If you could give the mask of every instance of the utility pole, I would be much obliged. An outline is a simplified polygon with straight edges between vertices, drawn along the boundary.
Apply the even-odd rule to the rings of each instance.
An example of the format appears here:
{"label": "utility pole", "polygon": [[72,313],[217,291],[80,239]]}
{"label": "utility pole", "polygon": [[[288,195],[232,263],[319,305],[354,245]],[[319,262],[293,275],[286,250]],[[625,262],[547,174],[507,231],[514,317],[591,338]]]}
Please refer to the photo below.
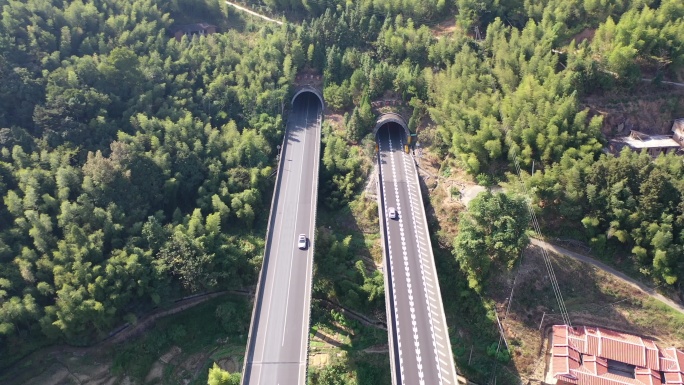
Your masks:
{"label": "utility pole", "polygon": [[474,27],[475,37],[477,41],[482,40],[482,39],[478,25]]}
{"label": "utility pole", "polygon": [[546,313],[544,312],[541,320],[540,325],[538,330],[540,330],[542,326],[544,318]]}

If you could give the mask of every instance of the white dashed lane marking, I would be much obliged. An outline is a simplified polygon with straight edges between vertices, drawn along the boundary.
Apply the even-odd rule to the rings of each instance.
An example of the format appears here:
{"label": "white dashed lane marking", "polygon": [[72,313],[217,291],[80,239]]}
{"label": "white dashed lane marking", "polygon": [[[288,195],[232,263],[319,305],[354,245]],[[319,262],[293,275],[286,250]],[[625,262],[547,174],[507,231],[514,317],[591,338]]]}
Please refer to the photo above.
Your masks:
{"label": "white dashed lane marking", "polygon": [[[399,189],[397,181],[397,167],[394,156],[390,156],[391,160],[391,165],[392,175],[394,182],[394,189],[396,201],[396,209],[399,216],[399,226],[402,251],[405,266],[406,284],[407,291],[409,295],[409,310],[411,315],[413,336],[417,365],[419,381],[419,385],[424,385],[424,375],[421,362],[422,360],[416,318],[416,312],[413,300],[413,291],[408,256],[408,251],[406,245],[406,239],[404,231],[404,215],[399,197]],[[389,149],[390,155],[393,151],[393,146],[391,138],[389,140]]]}
{"label": "white dashed lane marking", "polygon": [[[418,203],[418,199],[413,191],[417,186],[417,181],[412,181],[409,177],[408,167],[406,163],[409,158],[402,153],[402,163],[404,174],[409,190],[409,202],[411,217],[411,221],[414,233],[416,239],[423,239],[419,236],[417,225],[419,218],[417,214],[422,214],[419,208],[416,208],[416,204]],[[424,265],[424,259],[423,248],[419,246],[416,248],[418,252],[418,259],[420,270],[420,275],[425,297],[426,303],[429,304],[432,302],[428,292],[431,291],[427,288],[427,284],[423,278],[426,275]],[[438,356],[438,351],[434,328],[433,315],[429,306],[427,306],[427,310],[428,320],[432,339],[433,353],[436,360]],[[440,385],[442,382],[442,369],[437,361],[436,367]],[[402,148],[404,144],[400,142]],[[434,296],[434,292],[430,293]]]}
{"label": "white dashed lane marking", "polygon": [[[400,368],[401,384],[406,384],[404,364],[414,363],[412,355],[415,354],[415,361],[418,377],[417,385],[426,385],[426,376],[435,370],[438,378],[434,385],[451,384],[455,378],[454,368],[449,364],[450,356],[448,335],[444,326],[437,279],[431,248],[427,238],[427,232],[418,181],[412,158],[402,152],[404,142],[400,141],[396,154],[391,137],[386,143],[379,143],[380,149],[386,153],[384,165],[380,165],[385,213],[391,204],[387,199],[385,177],[388,173],[384,170],[390,171],[394,182],[390,189],[395,193],[398,221],[399,234],[394,233],[395,246],[400,245],[402,253],[393,256],[388,227],[386,234],[388,242],[388,260],[392,276],[391,289],[395,294],[393,298],[397,345],[399,350],[398,360]],[[408,306],[411,326],[400,329],[399,324],[400,310],[396,293],[396,283],[397,273],[401,275],[401,268],[393,265],[401,263],[402,258],[404,263],[405,289],[408,295],[408,301],[402,303]],[[406,244],[414,242],[407,234],[415,237],[415,250],[418,255],[409,254]],[[418,330],[425,332],[428,327],[431,341],[426,340],[420,341]],[[399,197],[400,186],[405,189],[408,202],[404,201],[404,208]],[[425,319],[417,320],[417,305],[422,317],[426,315],[428,324],[422,325]],[[431,343],[434,356],[434,363],[430,360],[427,346]],[[410,268],[409,258],[418,263],[419,270]],[[414,288],[419,299],[424,297],[427,304],[422,304],[414,299]],[[413,339],[413,347],[406,346],[406,340],[412,333]],[[400,181],[396,175],[403,172],[404,181]],[[400,331],[404,332],[404,344],[402,344]],[[421,354],[428,354],[427,360]],[[425,305],[427,311],[420,310]],[[409,322],[404,317],[404,325]],[[421,287],[424,293],[419,293]]]}
{"label": "white dashed lane marking", "polygon": [[[391,259],[392,252],[389,232],[386,232],[387,236],[388,252],[389,265],[392,278],[391,280],[392,292],[396,294],[395,279],[395,275],[394,266]],[[397,346],[400,353],[401,351],[402,345],[400,335],[401,337],[399,320],[396,316],[400,310],[397,302],[396,295],[392,297],[394,298],[395,323],[397,340]],[[384,172],[384,168],[380,165],[383,197],[383,201],[387,204],[386,190]],[[401,384],[404,384],[404,372],[403,359],[401,354],[399,354],[398,360],[399,360]]]}

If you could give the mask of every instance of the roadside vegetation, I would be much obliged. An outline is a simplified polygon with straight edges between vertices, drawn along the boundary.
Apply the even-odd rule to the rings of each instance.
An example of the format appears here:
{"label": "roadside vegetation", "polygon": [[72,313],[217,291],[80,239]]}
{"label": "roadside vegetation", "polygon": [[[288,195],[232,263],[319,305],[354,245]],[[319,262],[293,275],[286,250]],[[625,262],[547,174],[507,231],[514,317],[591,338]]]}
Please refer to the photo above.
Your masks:
{"label": "roadside vegetation", "polygon": [[[523,181],[533,196],[516,197],[517,188],[510,182],[509,196],[491,195],[481,198],[461,217],[431,195],[433,240],[451,335],[459,367],[475,381],[486,381],[494,365],[505,364],[511,357],[490,348],[498,339],[495,303],[487,297],[492,277],[513,267],[525,243],[523,199],[530,199],[546,231],[585,240],[601,258],[628,266],[654,283],[679,293],[684,271],[680,256],[684,251],[684,186],[681,159],[670,155],[652,160],[639,154],[602,155],[606,133],[613,132],[592,100],[642,92],[643,87],[668,93],[661,80],[684,80],[684,4],[679,0],[605,0],[495,1],[491,0],[267,1],[252,4],[297,14],[300,25],[266,26],[245,22],[219,0],[0,1],[0,301],[0,368],[7,368],[38,347],[59,343],[82,346],[101,340],[120,324],[133,323],[146,311],[192,293],[244,287],[255,283],[260,266],[276,156],[284,125],[284,103],[300,70],[318,72],[324,76],[324,95],[334,124],[325,123],[315,267],[313,329],[346,328],[347,352],[312,374],[313,383],[360,383],[387,378],[386,361],[367,358],[366,348],[387,339],[375,330],[332,315],[322,300],[380,321],[385,312],[375,201],[363,192],[373,161],[373,101],[391,99],[403,102],[408,121],[427,153],[438,159],[437,177],[459,170],[486,187],[516,179],[514,162],[519,161]],[[169,34],[175,24],[199,21],[217,23],[220,33],[177,41]],[[684,117],[684,106],[676,100],[662,104],[663,116]],[[216,384],[234,382],[234,377],[212,368],[211,377]],[[434,33],[433,25],[455,19],[449,32]],[[117,367],[142,374],[124,363],[138,360],[123,357]]]}
{"label": "roadside vegetation", "polygon": [[[251,312],[251,303],[247,299],[225,296],[206,302],[186,312],[159,320],[154,327],[140,338],[112,349],[113,358],[111,371],[112,375],[121,378],[125,377],[138,383],[150,382],[148,377],[156,375],[161,378],[154,379],[165,384],[179,384],[189,381],[193,384],[207,384],[207,376],[212,377],[211,369],[218,361],[229,360],[233,372],[240,368],[243,362]],[[153,371],[159,366],[163,367],[161,376]],[[166,364],[163,361],[166,354],[173,355]],[[183,357],[190,361],[184,362]]]}
{"label": "roadside vegetation", "polygon": [[[251,302],[247,297],[224,294],[178,313],[164,317],[122,342],[105,341],[90,347],[74,347],[62,344],[34,352],[18,365],[8,369],[0,375],[0,383],[11,385],[40,385],[56,383],[69,383],[77,378],[80,383],[117,383],[140,384],[145,383],[202,385],[207,384],[221,384],[223,380],[236,378],[234,374],[220,375],[220,367],[232,373],[239,371],[242,366],[251,311]],[[220,382],[211,383],[212,378]]]}
{"label": "roadside vegetation", "polygon": [[[286,32],[273,33],[230,30],[201,39],[176,41],[166,33],[174,23],[170,13],[181,13],[188,3],[145,0],[133,2],[91,2],[3,1],[0,31],[0,196],[0,367],[6,367],[38,346],[61,342],[83,346],[106,337],[116,326],[133,322],[145,311],[191,293],[252,286],[261,263],[264,228],[274,179],[270,178],[283,126],[280,111],[281,101],[289,91],[291,72],[285,60]],[[217,1],[193,5],[199,16],[224,12]]]}
{"label": "roadside vegetation", "polygon": [[[469,248],[460,248],[455,240],[461,239],[460,227],[468,233],[473,231],[459,219],[474,214],[470,211],[486,202],[497,193],[485,193],[472,200],[468,190],[481,190],[473,177],[468,175],[451,160],[444,161],[430,153],[423,152],[419,166],[429,194],[428,216],[447,319],[450,326],[452,347],[460,373],[475,383],[487,383],[496,378],[497,382],[517,383],[521,380],[542,380],[545,367],[543,353],[545,348],[544,339],[551,324],[563,323],[547,272],[547,268],[538,248],[530,247],[519,253],[512,260],[496,258],[494,253],[487,253],[484,240],[481,255],[488,255],[487,261],[477,261],[486,266],[489,272],[485,279],[476,279],[477,285],[471,287],[473,280],[467,275],[472,265],[456,263],[455,254],[468,252]],[[681,347],[684,342],[681,313],[608,274],[566,257],[552,255],[551,261],[571,319],[574,325],[598,325],[654,339],[663,347]],[[487,211],[494,219],[483,223],[508,222],[507,215],[494,207]],[[597,258],[598,251],[585,247],[581,252]],[[505,332],[506,343],[501,338],[497,315]],[[493,230],[491,239],[495,238],[497,232]],[[513,241],[501,244],[513,246]]]}
{"label": "roadside vegetation", "polygon": [[602,155],[598,158],[566,156],[560,163],[534,175],[526,182],[530,186],[534,186],[537,203],[548,223],[546,228],[550,231],[586,241],[598,256],[630,256],[629,261],[640,274],[656,283],[680,289],[679,283],[684,274],[680,256],[684,253],[684,205],[682,201],[684,171],[681,158],[677,156],[663,156],[653,161],[647,153],[638,154],[625,149],[619,156]]}
{"label": "roadside vegetation", "polygon": [[525,200],[520,198],[508,196],[502,193],[493,194],[489,192],[483,192],[476,197],[468,204],[468,210],[462,213],[459,218],[459,232],[454,241],[453,252],[461,268],[467,274],[469,286],[478,292],[482,292],[483,286],[490,278],[490,270],[499,270],[501,266],[509,268],[513,267],[522,252],[530,242],[526,234],[530,219]]}
{"label": "roadside vegetation", "polygon": [[328,116],[324,123],[324,143],[320,187],[315,252],[309,364],[309,385],[337,384],[341,385],[391,383],[387,342],[384,278],[381,270],[382,260],[378,229],[378,210],[375,198],[375,185],[369,190],[364,188],[373,169],[375,148],[370,138],[355,147],[349,143],[349,128],[339,116]]}

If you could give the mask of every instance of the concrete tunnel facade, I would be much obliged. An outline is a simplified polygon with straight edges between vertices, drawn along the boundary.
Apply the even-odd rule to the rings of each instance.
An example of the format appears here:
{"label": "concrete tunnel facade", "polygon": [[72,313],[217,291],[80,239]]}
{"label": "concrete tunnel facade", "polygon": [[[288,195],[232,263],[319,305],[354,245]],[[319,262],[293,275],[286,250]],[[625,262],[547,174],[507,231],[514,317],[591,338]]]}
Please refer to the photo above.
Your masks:
{"label": "concrete tunnel facade", "polygon": [[406,123],[403,117],[396,113],[385,113],[378,117],[376,124],[373,130],[373,135],[376,136],[380,128],[385,125],[391,123],[395,123],[401,126],[404,130],[407,139],[410,135],[410,132]]}
{"label": "concrete tunnel facade", "polygon": [[[410,132],[407,123],[401,115],[391,112],[393,113],[385,113],[379,116],[376,121],[376,124],[373,130],[373,135],[376,136],[380,128],[385,125],[391,123],[395,123],[403,128],[406,138],[410,137]],[[295,100],[301,95],[305,93],[312,93],[318,98],[323,110],[325,109],[325,104],[323,96],[320,90],[312,86],[307,85],[297,88],[291,100],[291,104],[294,104]]]}
{"label": "concrete tunnel facade", "polygon": [[323,97],[321,91],[314,87],[310,86],[306,85],[308,86],[303,86],[297,89],[291,100],[291,104],[295,104],[294,103],[298,96],[305,93],[311,93],[315,95],[319,100],[321,104],[322,110],[325,110],[325,105]]}

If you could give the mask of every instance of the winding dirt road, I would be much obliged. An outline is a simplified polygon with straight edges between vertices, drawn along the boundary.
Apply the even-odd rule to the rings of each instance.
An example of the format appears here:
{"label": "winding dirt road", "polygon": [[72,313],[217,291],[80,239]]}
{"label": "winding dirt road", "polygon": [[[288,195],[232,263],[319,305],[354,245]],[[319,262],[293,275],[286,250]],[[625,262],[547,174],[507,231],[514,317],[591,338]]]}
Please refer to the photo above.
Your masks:
{"label": "winding dirt road", "polygon": [[556,245],[535,238],[531,238],[531,244],[535,246],[540,247],[552,252],[572,258],[591,265],[614,276],[625,283],[660,301],[684,315],[684,306],[666,297],[659,293],[653,288],[649,287],[642,283],[593,258],[578,253]]}
{"label": "winding dirt road", "polygon": [[248,13],[252,15],[263,19],[267,21],[275,23],[279,25],[280,25],[284,24],[282,23],[284,22],[273,19],[261,14],[255,12],[249,9],[232,2],[228,1],[224,1],[227,2],[225,3],[241,11]]}

